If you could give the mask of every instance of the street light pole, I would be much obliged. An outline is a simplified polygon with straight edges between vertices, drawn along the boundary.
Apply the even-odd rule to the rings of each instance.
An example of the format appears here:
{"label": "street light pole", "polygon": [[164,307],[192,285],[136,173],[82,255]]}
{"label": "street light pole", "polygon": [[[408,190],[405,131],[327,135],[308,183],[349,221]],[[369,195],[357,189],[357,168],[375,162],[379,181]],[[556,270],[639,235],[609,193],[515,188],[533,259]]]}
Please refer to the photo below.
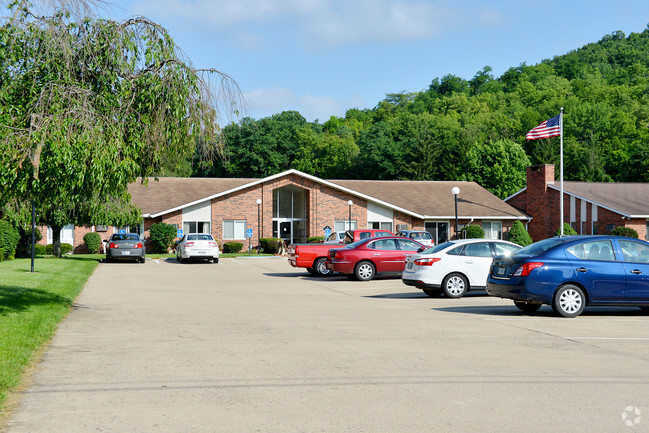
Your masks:
{"label": "street light pole", "polygon": [[260,240],[261,236],[261,232],[260,227],[261,224],[260,219],[260,208],[262,201],[261,199],[257,199],[256,201],[258,208],[258,246],[262,245],[261,244]]}
{"label": "street light pole", "polygon": [[457,198],[461,190],[457,187],[453,187],[451,192],[454,196],[455,204],[455,238],[459,240],[458,223],[458,209]]}
{"label": "street light pole", "polygon": [[348,200],[349,211],[348,224],[348,229],[351,230],[352,230],[351,221],[351,209],[353,202],[352,200]]}

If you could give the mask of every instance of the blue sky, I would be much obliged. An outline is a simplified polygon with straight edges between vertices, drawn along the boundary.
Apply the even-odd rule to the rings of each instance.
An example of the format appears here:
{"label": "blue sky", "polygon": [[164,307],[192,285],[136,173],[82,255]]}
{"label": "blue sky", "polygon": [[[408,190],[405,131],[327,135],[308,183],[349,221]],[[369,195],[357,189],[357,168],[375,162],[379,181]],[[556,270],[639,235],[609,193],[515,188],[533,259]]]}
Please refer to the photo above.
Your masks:
{"label": "blue sky", "polygon": [[248,108],[245,115],[257,119],[287,110],[297,110],[309,121],[327,121],[331,115],[343,116],[349,108],[373,108],[389,93],[404,91],[412,92],[426,89],[434,78],[452,74],[469,80],[486,65],[492,66],[496,78],[509,68],[523,63],[534,64],[599,40],[605,35],[621,29],[625,34],[643,31],[649,22],[649,0],[625,0],[618,2],[595,0],[484,0],[117,0],[113,0],[112,17],[120,20],[142,15],[166,27],[196,67],[218,69],[234,78],[247,98]]}

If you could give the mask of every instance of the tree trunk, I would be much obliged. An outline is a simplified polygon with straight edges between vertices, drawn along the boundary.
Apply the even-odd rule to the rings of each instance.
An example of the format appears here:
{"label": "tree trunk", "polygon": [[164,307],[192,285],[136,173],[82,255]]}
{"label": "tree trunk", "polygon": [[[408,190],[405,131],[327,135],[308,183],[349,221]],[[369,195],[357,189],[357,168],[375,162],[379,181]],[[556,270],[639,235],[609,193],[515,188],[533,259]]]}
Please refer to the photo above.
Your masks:
{"label": "tree trunk", "polygon": [[53,255],[56,257],[60,258],[62,257],[61,250],[61,243],[60,239],[62,227],[60,226],[53,226],[55,225],[51,226],[52,231],[53,243]]}

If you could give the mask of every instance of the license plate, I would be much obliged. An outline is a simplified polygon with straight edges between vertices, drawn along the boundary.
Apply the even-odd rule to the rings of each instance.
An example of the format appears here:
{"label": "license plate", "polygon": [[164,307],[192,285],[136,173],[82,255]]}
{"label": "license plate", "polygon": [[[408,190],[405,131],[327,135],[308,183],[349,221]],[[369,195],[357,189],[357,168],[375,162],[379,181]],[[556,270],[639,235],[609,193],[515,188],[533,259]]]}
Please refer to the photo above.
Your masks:
{"label": "license plate", "polygon": [[130,251],[122,251],[121,254],[124,255],[130,255]]}
{"label": "license plate", "polygon": [[506,268],[498,267],[496,270],[496,274],[499,275],[505,275]]}
{"label": "license plate", "polygon": [[412,269],[414,267],[413,262],[408,262],[407,265],[407,269]]}

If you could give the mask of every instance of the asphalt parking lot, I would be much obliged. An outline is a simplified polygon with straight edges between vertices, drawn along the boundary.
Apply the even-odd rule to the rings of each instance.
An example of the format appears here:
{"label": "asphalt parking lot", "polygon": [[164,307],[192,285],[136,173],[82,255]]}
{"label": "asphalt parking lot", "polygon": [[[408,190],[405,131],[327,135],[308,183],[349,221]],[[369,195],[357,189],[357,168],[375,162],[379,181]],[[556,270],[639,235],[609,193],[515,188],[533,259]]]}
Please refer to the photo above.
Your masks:
{"label": "asphalt parking lot", "polygon": [[510,301],[487,297],[484,291],[461,299],[430,298],[397,279],[380,278],[370,282],[356,282],[341,276],[316,278],[289,266],[285,258],[222,259],[219,264],[179,264],[172,260],[147,260],[147,264],[103,263],[97,268],[68,318],[61,325],[40,366],[9,421],[7,432],[527,432],[649,432],[649,315],[633,308],[589,308],[577,319],[556,318],[546,305],[534,316],[522,316]]}

